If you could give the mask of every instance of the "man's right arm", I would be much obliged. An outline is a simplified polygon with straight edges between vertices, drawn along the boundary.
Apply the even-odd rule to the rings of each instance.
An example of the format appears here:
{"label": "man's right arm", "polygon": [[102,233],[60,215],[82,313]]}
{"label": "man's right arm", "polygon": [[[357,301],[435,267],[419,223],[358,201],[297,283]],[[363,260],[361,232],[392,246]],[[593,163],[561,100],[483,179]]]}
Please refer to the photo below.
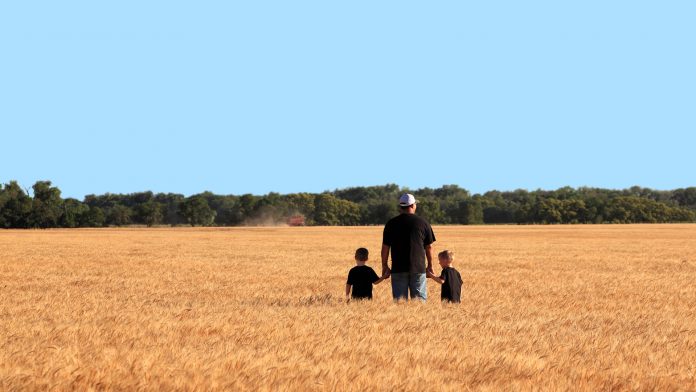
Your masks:
{"label": "man's right arm", "polygon": [[390,276],[391,272],[388,265],[388,261],[390,250],[390,246],[383,243],[381,252],[382,266],[382,278],[386,278]]}
{"label": "man's right arm", "polygon": [[433,258],[432,253],[432,246],[430,245],[426,245],[425,248],[427,263],[426,271],[429,271],[432,275],[433,271],[433,266],[432,262]]}

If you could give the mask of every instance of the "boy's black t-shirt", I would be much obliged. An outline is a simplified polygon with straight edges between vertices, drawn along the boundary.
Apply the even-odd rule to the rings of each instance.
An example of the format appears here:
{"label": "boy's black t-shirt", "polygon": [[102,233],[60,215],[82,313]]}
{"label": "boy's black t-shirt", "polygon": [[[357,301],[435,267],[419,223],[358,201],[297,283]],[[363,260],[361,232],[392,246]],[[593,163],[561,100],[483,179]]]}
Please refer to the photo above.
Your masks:
{"label": "boy's black t-shirt", "polygon": [[372,299],[372,291],[373,283],[380,279],[371,267],[364,265],[362,266],[354,266],[349,272],[347,284],[352,286],[352,292],[351,297],[354,299]]}
{"label": "boy's black t-shirt", "polygon": [[440,278],[446,280],[441,286],[441,300],[446,301],[458,303],[460,302],[461,292],[461,287],[463,282],[460,274],[455,268],[448,267],[444,269],[443,268]]}
{"label": "boy's black t-shirt", "polygon": [[392,261],[392,272],[425,273],[426,263],[425,246],[429,245],[436,241],[431,225],[424,219],[414,214],[409,214],[403,213],[389,220],[385,226],[383,233],[383,244],[390,246]]}

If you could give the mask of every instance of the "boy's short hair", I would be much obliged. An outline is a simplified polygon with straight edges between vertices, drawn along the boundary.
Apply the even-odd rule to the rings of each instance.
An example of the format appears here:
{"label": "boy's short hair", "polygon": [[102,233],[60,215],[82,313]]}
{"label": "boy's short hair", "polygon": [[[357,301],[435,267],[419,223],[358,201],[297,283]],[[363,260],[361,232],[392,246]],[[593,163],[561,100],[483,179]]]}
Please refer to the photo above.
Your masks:
{"label": "boy's short hair", "polygon": [[365,248],[358,248],[355,253],[355,258],[360,261],[364,261],[368,260],[369,253],[367,249]]}
{"label": "boy's short hair", "polygon": [[438,254],[438,259],[444,259],[450,261],[454,261],[454,252],[448,250],[444,250]]}

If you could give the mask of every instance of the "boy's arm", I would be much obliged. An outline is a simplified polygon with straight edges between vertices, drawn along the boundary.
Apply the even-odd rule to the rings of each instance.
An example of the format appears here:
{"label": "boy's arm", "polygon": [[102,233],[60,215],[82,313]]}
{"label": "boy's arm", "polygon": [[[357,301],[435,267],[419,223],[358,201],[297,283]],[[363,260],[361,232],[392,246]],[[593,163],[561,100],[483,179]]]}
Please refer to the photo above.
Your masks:
{"label": "boy's arm", "polygon": [[444,284],[445,280],[443,278],[436,276],[429,271],[426,271],[426,273],[427,277],[432,279],[436,282],[440,284]]}
{"label": "boy's arm", "polygon": [[376,274],[373,269],[371,280],[372,280],[374,285],[381,283],[384,280],[389,278],[384,276],[381,276],[381,277]]}

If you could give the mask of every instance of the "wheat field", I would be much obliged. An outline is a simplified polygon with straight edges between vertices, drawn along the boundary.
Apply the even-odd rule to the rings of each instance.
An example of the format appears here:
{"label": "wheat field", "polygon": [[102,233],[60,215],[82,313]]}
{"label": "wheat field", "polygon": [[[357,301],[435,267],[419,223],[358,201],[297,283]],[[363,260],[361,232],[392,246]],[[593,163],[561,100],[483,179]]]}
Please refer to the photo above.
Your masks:
{"label": "wheat field", "polygon": [[456,251],[455,265],[464,279],[461,305],[440,304],[438,285],[428,280],[428,303],[392,303],[389,280],[376,286],[373,302],[344,303],[345,281],[356,247],[367,247],[371,252],[369,264],[378,271],[382,227],[341,228],[101,229],[88,230],[0,231],[0,390],[536,390],[696,390],[696,225],[604,225],[600,226],[562,226],[436,227],[435,251],[448,249]]}

